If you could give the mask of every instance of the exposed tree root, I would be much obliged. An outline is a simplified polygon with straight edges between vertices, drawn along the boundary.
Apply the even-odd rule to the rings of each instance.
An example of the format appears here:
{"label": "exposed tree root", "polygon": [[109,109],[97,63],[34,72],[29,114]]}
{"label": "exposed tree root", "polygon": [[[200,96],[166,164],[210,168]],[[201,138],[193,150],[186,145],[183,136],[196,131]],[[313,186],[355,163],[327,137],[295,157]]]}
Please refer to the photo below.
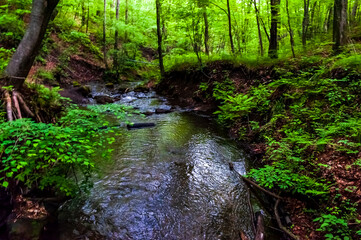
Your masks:
{"label": "exposed tree root", "polygon": [[[35,115],[30,109],[24,100],[20,93],[14,90],[12,91],[4,90],[3,93],[3,99],[5,102],[5,106],[7,114],[7,117],[8,121],[13,121],[17,119],[21,119],[25,116],[34,118],[36,116]],[[40,116],[38,120],[41,120]]]}
{"label": "exposed tree root", "polygon": [[14,106],[16,110],[18,119],[22,119],[22,115],[18,100],[17,96],[17,92],[15,91],[13,91],[12,98],[14,105]]}
{"label": "exposed tree root", "polygon": [[13,121],[14,120],[13,116],[12,105],[11,97],[8,91],[6,89],[4,92],[4,99],[6,102],[6,108],[7,116],[9,121]]}
{"label": "exposed tree root", "polygon": [[35,116],[35,115],[30,109],[27,105],[23,98],[21,94],[15,91],[14,90],[13,94],[16,95],[17,98],[20,104],[22,109],[24,110],[27,115],[34,118]]}

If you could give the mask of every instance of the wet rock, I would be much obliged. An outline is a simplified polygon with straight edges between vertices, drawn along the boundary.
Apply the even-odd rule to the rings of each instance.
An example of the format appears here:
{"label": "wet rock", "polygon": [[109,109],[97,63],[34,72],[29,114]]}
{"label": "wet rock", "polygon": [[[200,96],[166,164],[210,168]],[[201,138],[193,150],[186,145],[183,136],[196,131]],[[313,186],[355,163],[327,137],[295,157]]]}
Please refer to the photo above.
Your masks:
{"label": "wet rock", "polygon": [[12,210],[11,198],[4,188],[1,188],[0,191],[0,227],[4,226],[6,224],[6,220],[7,218],[10,214]]}
{"label": "wet rock", "polygon": [[129,129],[138,129],[145,128],[154,127],[157,125],[154,123],[134,123],[132,124],[128,124],[127,127]]}
{"label": "wet rock", "polygon": [[87,97],[90,95],[91,91],[91,90],[90,86],[86,85],[82,86],[81,86],[77,88],[76,87],[76,91],[82,95],[82,96]]}
{"label": "wet rock", "polygon": [[114,83],[106,83],[105,86],[106,88],[110,89],[114,89]]}
{"label": "wet rock", "polygon": [[141,86],[138,86],[134,88],[134,92],[149,92],[149,88],[148,88],[145,86],[139,85]]}
{"label": "wet rock", "polygon": [[142,113],[147,116],[150,116],[156,113],[154,112],[149,111]]}
{"label": "wet rock", "polygon": [[156,115],[157,114],[163,114],[170,113],[173,111],[170,109],[159,109],[161,108],[155,110]]}
{"label": "wet rock", "polygon": [[94,96],[94,98],[98,104],[114,103],[114,99],[112,97],[105,95],[101,95],[97,96]]}
{"label": "wet rock", "polygon": [[73,81],[73,87],[79,87],[82,85],[77,81]]}
{"label": "wet rock", "polygon": [[125,93],[129,92],[129,88],[125,87],[120,87],[120,89],[119,87],[117,91],[122,94]]}
{"label": "wet rock", "polygon": [[19,218],[21,219],[14,218],[10,218],[12,219],[8,220],[7,227],[9,231],[9,239],[16,240],[36,240],[40,239],[41,234],[46,224],[46,219],[39,219]]}

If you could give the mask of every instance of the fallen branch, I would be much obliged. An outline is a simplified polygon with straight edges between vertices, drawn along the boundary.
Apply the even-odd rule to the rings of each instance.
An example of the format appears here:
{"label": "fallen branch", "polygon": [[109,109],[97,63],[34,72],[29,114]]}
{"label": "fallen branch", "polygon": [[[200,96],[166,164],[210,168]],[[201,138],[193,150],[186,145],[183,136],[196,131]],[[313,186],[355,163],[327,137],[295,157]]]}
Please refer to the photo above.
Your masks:
{"label": "fallen branch", "polygon": [[11,98],[9,93],[6,89],[4,92],[4,96],[6,103],[6,108],[7,116],[9,121],[13,121],[15,119],[13,118],[12,103]]}
{"label": "fallen branch", "polygon": [[293,239],[297,240],[301,239],[299,237],[295,235],[285,227],[282,225],[279,215],[278,210],[278,206],[280,202],[280,199],[277,199],[277,200],[274,207],[274,212],[276,219],[277,222],[280,229],[284,232],[290,237]]}
{"label": "fallen branch", "polygon": [[254,182],[243,176],[239,174],[244,181],[250,184],[260,190],[278,199],[282,199],[282,197],[265,189]]}

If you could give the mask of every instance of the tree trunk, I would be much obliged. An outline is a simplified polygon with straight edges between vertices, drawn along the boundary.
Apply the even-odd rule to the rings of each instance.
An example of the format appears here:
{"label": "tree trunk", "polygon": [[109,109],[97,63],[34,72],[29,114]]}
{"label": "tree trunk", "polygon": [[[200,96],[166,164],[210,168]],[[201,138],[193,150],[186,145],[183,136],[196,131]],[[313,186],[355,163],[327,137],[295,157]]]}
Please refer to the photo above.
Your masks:
{"label": "tree trunk", "polygon": [[[125,25],[128,25],[129,19],[128,12],[129,14],[129,7],[128,0],[126,0],[125,3]],[[128,33],[126,28],[124,35],[124,42],[126,43],[128,40]]]}
{"label": "tree trunk", "polygon": [[103,47],[104,63],[107,70],[108,68],[107,60],[106,41],[106,0],[104,0],[104,4],[103,19]]}
{"label": "tree trunk", "polygon": [[342,46],[346,44],[347,40],[347,33],[346,35],[347,28],[347,5],[348,1],[346,0],[335,0],[334,7],[334,12],[333,33],[333,41],[335,42],[334,47],[334,51],[339,51],[340,46]]}
{"label": "tree trunk", "polygon": [[[114,69],[118,69],[118,55],[119,35],[117,27],[115,30],[115,34],[114,39],[115,40],[114,45],[114,52],[113,63],[113,67]],[[120,0],[116,0],[116,21],[120,20],[119,19],[119,10]]]}
{"label": "tree trunk", "polygon": [[255,9],[257,25],[259,40],[261,57],[262,56],[264,55],[263,43],[262,38],[261,28],[260,25],[259,12],[257,7],[256,0],[253,1],[253,2]]}
{"label": "tree trunk", "polygon": [[160,19],[161,11],[161,5],[160,1],[162,0],[156,0],[156,9],[157,27],[158,47],[159,61],[159,66],[162,80],[164,77],[165,72],[164,68],[162,50],[162,42],[161,25]]}
{"label": "tree trunk", "polygon": [[288,25],[290,37],[290,42],[292,53],[294,58],[296,57],[295,55],[294,46],[294,42],[293,31],[291,25],[289,10],[289,2],[290,1],[286,0],[286,8],[288,20]]}
{"label": "tree trunk", "polygon": [[205,52],[208,56],[209,54],[209,48],[208,44],[209,38],[209,26],[208,19],[207,10],[205,6],[203,6],[203,15],[205,27],[204,32],[204,38]]}
{"label": "tree trunk", "polygon": [[310,0],[304,0],[304,15],[302,25],[302,44],[305,49],[306,47],[307,35],[309,24],[309,8]]}
{"label": "tree trunk", "polygon": [[352,10],[351,15],[351,20],[354,25],[358,24],[357,23],[356,17],[358,8],[359,8],[359,0],[355,0]]}
{"label": "tree trunk", "polygon": [[269,55],[270,58],[278,58],[278,28],[279,14],[279,10],[280,0],[271,0],[271,23],[270,36]]}
{"label": "tree trunk", "polygon": [[5,71],[5,76],[6,80],[4,85],[12,85],[15,89],[19,89],[23,84],[26,78],[41,47],[42,41],[46,32],[47,26],[51,18],[53,12],[59,1],[60,0],[33,0],[32,6],[31,19],[28,27],[25,34],[18,47],[15,53],[12,57]]}
{"label": "tree trunk", "polygon": [[89,26],[90,12],[90,5],[89,0],[88,0],[87,13],[86,28],[86,33],[88,33]]}
{"label": "tree trunk", "polygon": [[235,52],[234,47],[232,32],[232,25],[231,16],[230,5],[229,0],[227,0],[227,4],[228,18],[229,34],[230,40],[232,54],[233,53]]}

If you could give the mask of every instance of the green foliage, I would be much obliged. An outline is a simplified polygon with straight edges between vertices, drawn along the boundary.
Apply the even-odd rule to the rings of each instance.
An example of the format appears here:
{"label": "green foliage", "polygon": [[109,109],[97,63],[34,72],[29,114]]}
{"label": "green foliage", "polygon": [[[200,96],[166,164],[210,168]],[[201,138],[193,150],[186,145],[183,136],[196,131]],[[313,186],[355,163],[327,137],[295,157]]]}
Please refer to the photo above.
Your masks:
{"label": "green foliage", "polygon": [[333,68],[341,68],[347,71],[350,70],[351,72],[353,71],[358,73],[361,74],[361,57],[358,53],[357,55],[350,55],[352,56],[343,55],[337,56],[340,58],[334,64]]}
{"label": "green foliage", "polygon": [[49,71],[48,71],[45,69],[41,68],[36,72],[35,76],[38,78],[43,79],[41,80],[46,80],[47,82],[51,82],[55,80],[55,78],[53,72]]}
{"label": "green foliage", "polygon": [[[91,110],[84,110],[74,107],[69,108],[64,116],[55,124],[36,123],[28,119],[22,119],[11,122],[0,122],[0,146],[2,185],[6,187],[15,181],[20,181],[30,188],[35,187],[42,189],[50,187],[67,195],[74,195],[89,179],[90,174],[95,166],[95,161],[99,154],[104,158],[108,156],[113,150],[108,146],[116,140],[111,135],[111,129],[100,129],[100,127],[105,126],[109,124],[104,115],[99,112],[107,108],[113,109],[116,107],[110,106],[103,106],[102,109],[91,108]],[[116,110],[117,116],[121,119],[125,118],[127,107],[118,106]],[[84,176],[79,183],[77,175],[81,173]]]}
{"label": "green foliage", "polygon": [[321,224],[319,229],[316,230],[320,231],[325,232],[325,238],[328,240],[334,239],[337,240],[351,240],[351,233],[348,227],[347,221],[345,219],[339,218],[337,216],[330,214],[322,214],[321,217],[314,219],[315,222],[319,222]]}
{"label": "green foliage", "polygon": [[4,48],[0,48],[0,74],[4,71],[10,59],[10,58],[14,52],[16,50],[14,49],[9,49],[9,50]]}

